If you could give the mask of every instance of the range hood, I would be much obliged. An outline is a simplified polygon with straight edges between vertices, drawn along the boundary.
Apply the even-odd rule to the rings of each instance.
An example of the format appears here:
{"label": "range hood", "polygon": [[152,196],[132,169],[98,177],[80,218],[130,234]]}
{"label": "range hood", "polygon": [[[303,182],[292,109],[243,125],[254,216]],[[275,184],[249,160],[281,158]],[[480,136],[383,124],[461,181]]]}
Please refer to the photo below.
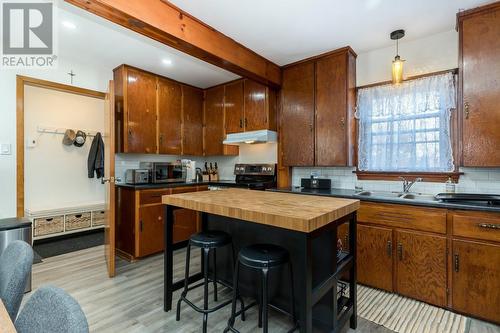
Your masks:
{"label": "range hood", "polygon": [[231,145],[249,144],[258,143],[277,142],[277,134],[275,131],[265,130],[259,130],[257,131],[251,131],[238,133],[228,134],[223,142],[224,144]]}

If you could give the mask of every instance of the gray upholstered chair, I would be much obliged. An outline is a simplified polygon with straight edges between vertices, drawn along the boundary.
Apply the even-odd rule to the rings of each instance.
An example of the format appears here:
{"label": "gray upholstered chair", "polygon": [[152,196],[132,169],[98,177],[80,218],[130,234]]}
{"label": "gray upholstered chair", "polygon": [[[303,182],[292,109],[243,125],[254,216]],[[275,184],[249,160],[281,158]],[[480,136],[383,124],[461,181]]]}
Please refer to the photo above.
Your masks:
{"label": "gray upholstered chair", "polygon": [[63,290],[52,285],[43,286],[36,290],[26,303],[20,313],[15,323],[15,326],[18,333],[31,333],[35,332],[54,333],[89,333],[88,324],[85,315],[77,301]]}
{"label": "gray upholstered chair", "polygon": [[17,240],[10,243],[6,249],[2,253],[0,257],[0,298],[4,304],[10,316],[12,321],[14,321],[16,317],[23,298],[25,288],[31,271],[33,260],[33,251],[30,245],[26,242]]}

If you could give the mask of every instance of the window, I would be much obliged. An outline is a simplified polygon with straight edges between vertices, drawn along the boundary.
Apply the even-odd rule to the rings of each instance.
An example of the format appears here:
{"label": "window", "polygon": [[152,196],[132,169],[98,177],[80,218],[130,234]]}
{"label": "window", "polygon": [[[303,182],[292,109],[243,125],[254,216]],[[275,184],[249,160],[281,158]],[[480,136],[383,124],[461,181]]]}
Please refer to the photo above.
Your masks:
{"label": "window", "polygon": [[358,167],[359,171],[382,172],[452,172],[454,168],[450,130],[451,112],[455,109],[456,93],[453,73],[447,73],[408,81],[396,86],[388,85],[365,88],[358,91],[358,109],[356,115],[359,120]]}

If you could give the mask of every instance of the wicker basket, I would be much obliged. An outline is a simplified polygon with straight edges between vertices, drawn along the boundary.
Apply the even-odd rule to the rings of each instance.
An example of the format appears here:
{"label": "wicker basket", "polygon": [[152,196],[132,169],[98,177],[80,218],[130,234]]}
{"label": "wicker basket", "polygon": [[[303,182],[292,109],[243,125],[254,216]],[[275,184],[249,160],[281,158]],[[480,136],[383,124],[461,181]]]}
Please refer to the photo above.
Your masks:
{"label": "wicker basket", "polygon": [[93,211],[92,214],[92,226],[101,226],[105,224],[105,218],[106,214],[105,211]]}
{"label": "wicker basket", "polygon": [[85,212],[81,213],[71,214],[66,215],[65,226],[65,230],[67,231],[88,228],[91,226],[91,213],[89,212]]}
{"label": "wicker basket", "polygon": [[47,216],[49,217],[37,218],[34,219],[34,237],[46,235],[63,232],[64,230],[64,216]]}

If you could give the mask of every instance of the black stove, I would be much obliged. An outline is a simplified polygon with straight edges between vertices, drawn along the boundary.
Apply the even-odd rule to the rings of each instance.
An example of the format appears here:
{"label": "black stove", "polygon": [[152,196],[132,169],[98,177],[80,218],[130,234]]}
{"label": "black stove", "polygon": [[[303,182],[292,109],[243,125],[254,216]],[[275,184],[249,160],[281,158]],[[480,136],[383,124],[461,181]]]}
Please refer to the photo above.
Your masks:
{"label": "black stove", "polygon": [[255,190],[263,190],[276,187],[277,183],[277,179],[276,172],[277,168],[275,164],[236,164],[235,166],[234,173],[236,177],[235,181],[239,186],[244,187]]}

